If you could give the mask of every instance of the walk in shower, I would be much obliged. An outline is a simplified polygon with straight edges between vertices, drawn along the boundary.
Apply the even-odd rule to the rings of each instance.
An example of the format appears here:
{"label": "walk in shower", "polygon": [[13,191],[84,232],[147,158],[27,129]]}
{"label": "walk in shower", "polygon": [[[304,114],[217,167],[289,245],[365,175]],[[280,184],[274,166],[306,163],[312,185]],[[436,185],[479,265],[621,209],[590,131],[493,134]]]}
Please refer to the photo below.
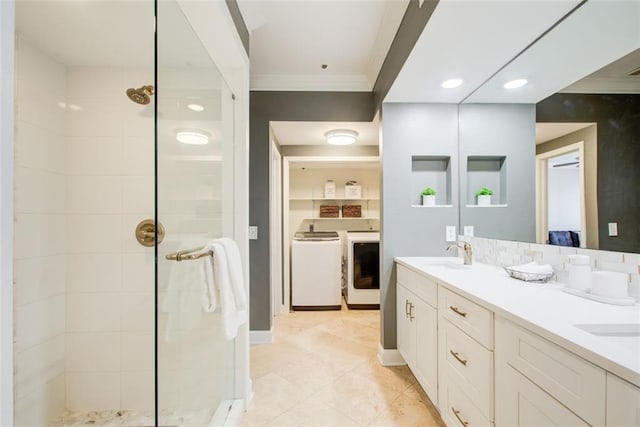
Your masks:
{"label": "walk in shower", "polygon": [[242,396],[245,371],[238,363],[238,352],[247,342],[224,338],[218,313],[202,310],[202,291],[183,270],[189,261],[178,262],[169,254],[198,247],[211,238],[234,237],[234,96],[176,1],[16,1],[16,137],[15,144],[14,417],[16,426],[154,425],[197,426],[222,425],[233,400]]}

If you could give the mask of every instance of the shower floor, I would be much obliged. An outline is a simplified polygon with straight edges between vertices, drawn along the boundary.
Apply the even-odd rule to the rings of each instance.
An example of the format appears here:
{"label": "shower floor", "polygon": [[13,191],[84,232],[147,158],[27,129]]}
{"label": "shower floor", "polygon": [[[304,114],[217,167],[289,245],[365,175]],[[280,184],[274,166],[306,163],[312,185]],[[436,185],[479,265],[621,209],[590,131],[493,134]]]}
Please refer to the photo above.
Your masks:
{"label": "shower floor", "polygon": [[[77,412],[69,411],[64,412],[48,427],[81,427],[90,426],[119,427],[150,427],[154,426],[154,417],[152,413],[148,412],[125,410],[108,410],[104,411]],[[210,425],[214,412],[211,410],[203,410],[199,411],[161,411],[159,415],[159,421],[158,425],[164,427],[200,427]]]}

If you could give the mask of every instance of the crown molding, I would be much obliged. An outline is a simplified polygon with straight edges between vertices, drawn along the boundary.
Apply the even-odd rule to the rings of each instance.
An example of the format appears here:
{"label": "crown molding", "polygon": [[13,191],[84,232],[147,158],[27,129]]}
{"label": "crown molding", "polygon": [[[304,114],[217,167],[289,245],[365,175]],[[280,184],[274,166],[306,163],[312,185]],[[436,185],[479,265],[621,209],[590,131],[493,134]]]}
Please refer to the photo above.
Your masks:
{"label": "crown molding", "polygon": [[586,77],[560,91],[562,93],[590,93],[611,94],[636,93],[640,93],[640,77]]}
{"label": "crown molding", "polygon": [[260,91],[344,91],[367,92],[372,90],[373,85],[368,79],[365,74],[354,74],[332,75],[323,74],[319,75],[303,74],[290,75],[282,74],[256,74],[251,76],[251,90]]}

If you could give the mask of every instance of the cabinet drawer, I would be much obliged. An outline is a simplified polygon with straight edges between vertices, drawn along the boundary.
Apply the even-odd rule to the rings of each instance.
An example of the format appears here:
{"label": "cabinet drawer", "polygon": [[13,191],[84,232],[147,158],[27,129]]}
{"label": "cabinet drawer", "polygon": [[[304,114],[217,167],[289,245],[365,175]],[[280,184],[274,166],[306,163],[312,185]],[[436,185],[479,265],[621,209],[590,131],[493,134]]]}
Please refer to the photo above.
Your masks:
{"label": "cabinet drawer", "polygon": [[439,407],[441,415],[445,423],[449,427],[466,427],[493,426],[492,422],[483,416],[482,412],[475,406],[472,399],[463,392],[462,388],[457,385],[455,381],[445,375],[444,379],[441,382],[441,387]]}
{"label": "cabinet drawer", "polygon": [[436,309],[437,306],[437,286],[436,282],[409,269],[397,263],[397,282],[401,283],[411,291],[415,293],[415,294]]}
{"label": "cabinet drawer", "polygon": [[607,399],[606,422],[607,427],[640,427],[640,388],[633,385],[610,373],[607,373]]}
{"label": "cabinet drawer", "polygon": [[595,425],[605,425],[605,386],[606,374],[604,370],[541,337],[502,318],[498,317],[496,321],[496,354],[501,360],[514,368],[590,424]]}
{"label": "cabinet drawer", "polygon": [[468,336],[446,319],[441,324],[440,330],[439,345],[440,362],[444,373],[464,391],[487,419],[493,420],[493,353]]}
{"label": "cabinet drawer", "polygon": [[445,288],[441,287],[439,294],[439,312],[447,319],[481,344],[489,349],[493,349],[493,313],[461,296],[454,293]]}

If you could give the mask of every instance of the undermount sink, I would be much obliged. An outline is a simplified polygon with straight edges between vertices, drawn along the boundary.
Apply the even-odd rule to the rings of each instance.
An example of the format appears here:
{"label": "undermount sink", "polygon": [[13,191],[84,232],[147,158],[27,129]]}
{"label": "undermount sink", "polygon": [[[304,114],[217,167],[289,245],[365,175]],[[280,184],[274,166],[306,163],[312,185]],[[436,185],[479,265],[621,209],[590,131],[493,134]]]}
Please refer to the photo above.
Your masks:
{"label": "undermount sink", "polygon": [[591,334],[599,336],[618,337],[640,337],[640,323],[633,323],[629,324],[575,324],[574,326]]}
{"label": "undermount sink", "polygon": [[452,265],[463,266],[464,261],[463,258],[455,257],[425,257],[420,259],[420,263],[426,265],[432,265],[447,266]]}

